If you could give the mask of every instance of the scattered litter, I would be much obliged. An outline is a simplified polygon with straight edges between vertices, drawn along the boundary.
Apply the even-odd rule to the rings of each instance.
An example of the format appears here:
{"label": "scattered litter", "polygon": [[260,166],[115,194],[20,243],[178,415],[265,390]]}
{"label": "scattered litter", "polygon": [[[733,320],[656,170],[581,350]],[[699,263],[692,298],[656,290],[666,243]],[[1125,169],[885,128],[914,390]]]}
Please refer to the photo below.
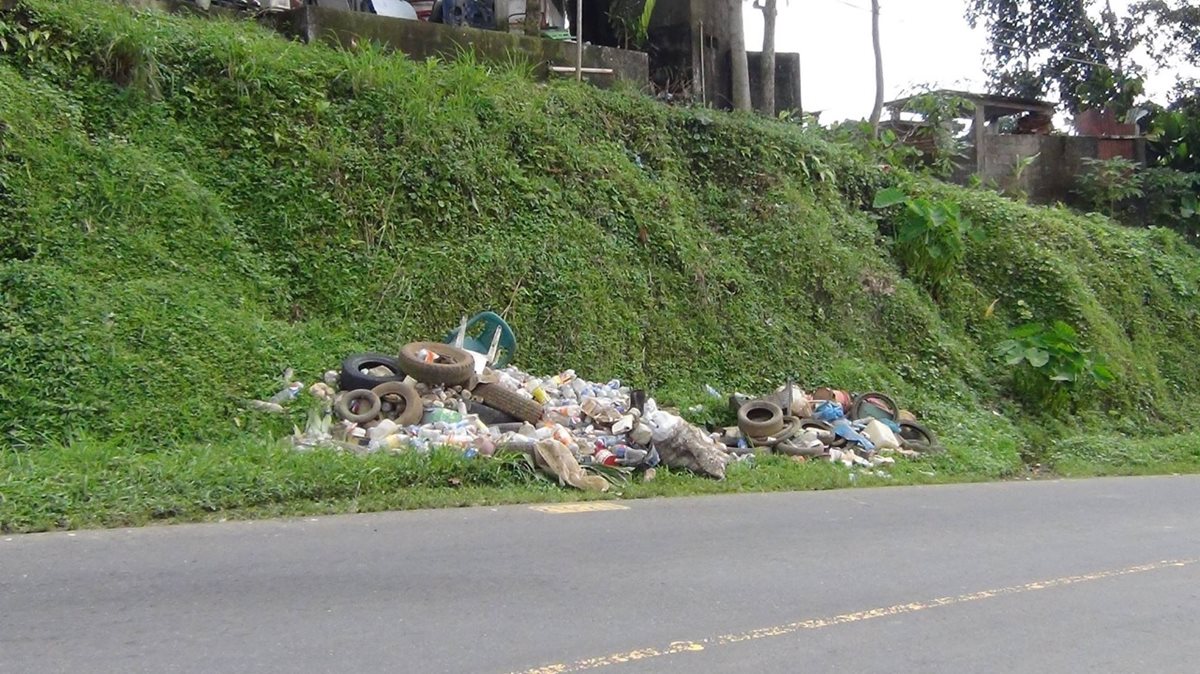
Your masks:
{"label": "scattered litter", "polygon": [[357,453],[396,452],[426,453],[435,448],[454,448],[468,457],[524,456],[530,471],[542,472],[562,485],[601,493],[639,473],[643,481],[654,480],[659,464],[723,480],[728,466],[740,462],[752,464],[756,454],[779,454],[797,461],[825,460],[863,469],[877,477],[890,478],[881,468],[940,449],[933,434],[887,395],[876,392],[855,395],[840,389],[818,388],[811,395],[790,381],[759,399],[737,393],[726,398],[709,384],[703,392],[715,400],[727,400],[738,419],[737,426],[707,429],[689,423],[676,411],[660,408],[653,398],[618,381],[589,382],[570,369],[548,376],[534,376],[508,364],[516,350],[516,338],[499,316],[486,312],[463,322],[441,342],[416,342],[405,345],[397,357],[374,353],[352,354],[343,359],[341,372],[330,370],[307,389],[288,369],[281,378],[279,391],[267,400],[243,401],[246,408],[277,414],[299,399],[310,403],[305,428],[296,428],[290,443],[299,451],[328,447]]}

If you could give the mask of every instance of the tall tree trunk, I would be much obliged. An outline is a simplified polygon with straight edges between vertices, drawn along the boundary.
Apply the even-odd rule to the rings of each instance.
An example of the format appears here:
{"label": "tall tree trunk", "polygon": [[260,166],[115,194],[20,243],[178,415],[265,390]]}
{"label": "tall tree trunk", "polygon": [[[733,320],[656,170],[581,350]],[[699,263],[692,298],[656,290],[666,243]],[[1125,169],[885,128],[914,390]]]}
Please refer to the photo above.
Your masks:
{"label": "tall tree trunk", "polygon": [[[541,33],[542,13],[542,0],[526,0],[525,7],[525,12],[524,31],[527,36],[539,37]],[[578,33],[581,35],[582,31]]]}
{"label": "tall tree trunk", "polygon": [[872,0],[872,34],[875,62],[876,91],[874,104],[870,119],[873,134],[877,137],[884,100],[884,80],[880,33],[880,5],[879,0]]}
{"label": "tall tree trunk", "polygon": [[764,17],[764,26],[763,45],[760,64],[760,78],[762,89],[762,95],[760,103],[760,110],[762,114],[773,117],[776,113],[775,79],[776,63],[776,52],[775,43],[777,8],[777,0],[764,0],[757,6],[762,10]]}
{"label": "tall tree trunk", "polygon": [[742,0],[727,0],[731,11],[730,23],[731,33],[730,44],[732,64],[732,88],[733,106],[735,110],[746,111],[752,111],[752,106],[749,79],[748,64],[743,23],[743,12]]}

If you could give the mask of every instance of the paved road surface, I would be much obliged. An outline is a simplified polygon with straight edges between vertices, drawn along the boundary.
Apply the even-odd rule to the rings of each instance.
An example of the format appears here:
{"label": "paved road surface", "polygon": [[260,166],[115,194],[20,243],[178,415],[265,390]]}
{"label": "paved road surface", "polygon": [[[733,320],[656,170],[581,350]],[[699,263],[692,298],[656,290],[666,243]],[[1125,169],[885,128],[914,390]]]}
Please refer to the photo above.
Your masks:
{"label": "paved road surface", "polygon": [[628,502],[622,510],[548,514],[524,506],[0,537],[0,671],[4,673],[65,672],[597,672],[604,674],[635,672],[1197,672],[1200,658],[1200,477],[1173,477],[908,488]]}

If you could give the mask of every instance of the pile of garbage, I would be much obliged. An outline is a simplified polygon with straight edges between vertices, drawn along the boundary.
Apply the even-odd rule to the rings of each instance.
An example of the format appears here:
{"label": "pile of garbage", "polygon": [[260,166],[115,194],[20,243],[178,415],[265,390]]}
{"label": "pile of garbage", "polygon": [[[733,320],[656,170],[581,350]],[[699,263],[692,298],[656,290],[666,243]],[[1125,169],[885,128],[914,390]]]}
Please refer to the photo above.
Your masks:
{"label": "pile of garbage", "polygon": [[[736,427],[705,429],[687,422],[678,411],[660,408],[653,398],[616,380],[603,383],[587,381],[570,369],[548,377],[533,376],[507,364],[508,356],[497,357],[500,328],[488,348],[470,339],[465,349],[462,328],[455,343],[417,342],[404,346],[397,357],[376,353],[353,354],[307,390],[318,403],[311,411],[305,431],[297,431],[292,441],[298,449],[331,446],[358,452],[427,452],[435,447],[456,448],[469,457],[522,453],[539,469],[558,478],[561,484],[588,490],[608,490],[610,483],[599,467],[630,473],[636,471],[649,481],[660,464],[723,480],[728,465],[766,452],[793,457],[798,461],[831,460],[850,466],[878,467],[894,463],[897,456],[913,456],[938,449],[934,435],[888,396],[873,392],[854,396],[844,391],[822,388],[810,394],[789,383],[763,398],[732,394],[727,401],[738,420]],[[300,395],[304,384],[291,382],[270,401],[254,401],[251,406],[272,411]]]}

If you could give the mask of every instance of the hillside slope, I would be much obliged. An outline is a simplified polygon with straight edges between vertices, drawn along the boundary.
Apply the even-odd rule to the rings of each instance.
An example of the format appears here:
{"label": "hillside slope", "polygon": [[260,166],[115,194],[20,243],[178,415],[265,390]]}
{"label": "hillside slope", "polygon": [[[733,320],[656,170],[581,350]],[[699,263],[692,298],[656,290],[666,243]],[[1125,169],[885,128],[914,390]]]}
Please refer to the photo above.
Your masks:
{"label": "hillside slope", "polygon": [[[1177,433],[1200,408],[1200,255],[1167,231],[1123,229],[1102,218],[1018,204],[994,195],[915,178],[914,189],[958,202],[987,235],[970,244],[961,274],[937,301],[899,269],[868,205],[876,191],[898,179],[811,130],[769,120],[663,106],[634,94],[603,92],[569,83],[534,84],[519,67],[489,68],[467,61],[419,64],[366,47],[354,53],[290,43],[252,24],[137,13],[100,0],[20,0],[2,19],[8,46],[0,59],[0,416],[4,443],[22,449],[81,435],[145,447],[224,441],[255,427],[236,401],[271,393],[277,373],[291,365],[308,381],[354,350],[394,350],[404,341],[442,334],[463,314],[494,307],[518,329],[521,367],[546,373],[572,367],[590,379],[624,378],[683,401],[707,382],[724,390],[769,386],[791,375],[804,384],[890,391],[940,429],[958,461],[1003,475],[1048,436]],[[1112,363],[1118,381],[1078,402],[1079,414],[1052,421],[1015,405],[1007,396],[1008,369],[989,355],[1011,325],[1062,319]]]}

